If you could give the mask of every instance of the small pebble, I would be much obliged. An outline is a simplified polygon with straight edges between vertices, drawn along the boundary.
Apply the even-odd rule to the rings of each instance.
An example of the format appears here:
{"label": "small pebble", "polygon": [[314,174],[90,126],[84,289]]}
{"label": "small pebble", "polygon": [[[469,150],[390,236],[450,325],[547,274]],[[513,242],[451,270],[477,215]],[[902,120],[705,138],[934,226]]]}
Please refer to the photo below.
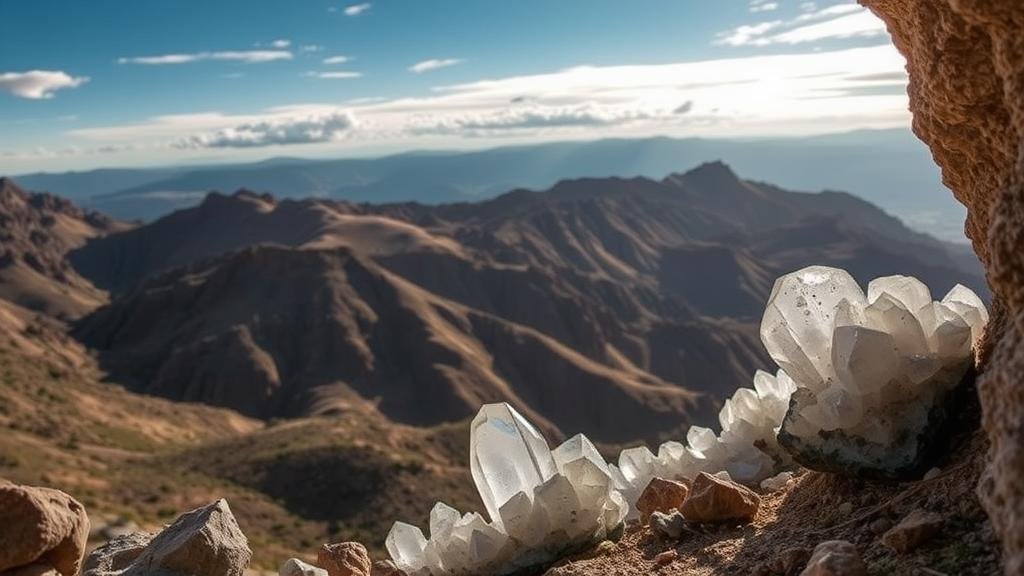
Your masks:
{"label": "small pebble", "polygon": [[654,558],[654,562],[659,566],[663,566],[669,564],[678,558],[678,553],[674,550],[669,550],[659,554]]}

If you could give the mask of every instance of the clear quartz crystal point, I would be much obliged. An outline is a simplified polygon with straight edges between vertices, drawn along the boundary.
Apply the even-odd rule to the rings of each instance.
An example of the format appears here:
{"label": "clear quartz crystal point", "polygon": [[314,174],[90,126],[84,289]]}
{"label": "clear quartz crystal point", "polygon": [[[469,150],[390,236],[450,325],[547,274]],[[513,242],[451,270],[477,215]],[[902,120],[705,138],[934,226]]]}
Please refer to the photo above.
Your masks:
{"label": "clear quartz crystal point", "polygon": [[499,509],[509,498],[520,492],[532,494],[534,489],[552,476],[556,471],[555,463],[546,441],[533,426],[507,403],[484,405],[471,424],[470,459],[472,476],[490,517],[496,520],[500,518]]}
{"label": "clear quartz crystal point", "polygon": [[958,284],[944,296],[942,303],[961,316],[971,328],[972,334],[972,340],[975,344],[979,340],[988,321],[989,317],[986,307],[979,297],[971,290],[962,285]]}
{"label": "clear quartz crystal point", "polygon": [[395,522],[386,539],[386,547],[393,561],[402,569],[411,573],[418,571],[423,567],[423,553],[428,542],[419,528],[402,522]]}
{"label": "clear quartz crystal point", "polygon": [[854,279],[844,270],[819,266],[811,266],[781,277],[776,282],[769,298],[761,326],[762,340],[773,359],[795,379],[817,390],[824,388],[826,381],[832,377],[830,350],[829,346],[836,310],[842,299],[854,305],[866,305],[866,298]]}

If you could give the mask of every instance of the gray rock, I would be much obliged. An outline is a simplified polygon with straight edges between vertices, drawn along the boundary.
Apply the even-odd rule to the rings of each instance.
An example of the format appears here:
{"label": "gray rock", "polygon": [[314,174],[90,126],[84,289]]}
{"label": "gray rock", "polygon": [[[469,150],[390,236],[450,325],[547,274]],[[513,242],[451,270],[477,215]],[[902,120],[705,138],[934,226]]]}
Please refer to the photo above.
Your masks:
{"label": "gray rock", "polygon": [[649,521],[649,526],[656,535],[672,540],[676,540],[680,539],[685,530],[686,521],[680,512],[676,511],[667,514],[659,511],[654,511],[651,515]]}
{"label": "gray rock", "polygon": [[823,542],[816,547],[807,564],[800,576],[869,576],[866,567],[858,551],[854,545],[846,541],[837,540]]}
{"label": "gray rock", "polygon": [[328,572],[322,568],[316,567],[294,558],[291,558],[283,563],[278,571],[279,576],[327,576]]}
{"label": "gray rock", "polygon": [[93,552],[88,561],[83,576],[242,576],[252,555],[244,535],[239,528],[225,500],[221,499],[209,505],[184,514],[157,535],[134,534],[120,537]]}

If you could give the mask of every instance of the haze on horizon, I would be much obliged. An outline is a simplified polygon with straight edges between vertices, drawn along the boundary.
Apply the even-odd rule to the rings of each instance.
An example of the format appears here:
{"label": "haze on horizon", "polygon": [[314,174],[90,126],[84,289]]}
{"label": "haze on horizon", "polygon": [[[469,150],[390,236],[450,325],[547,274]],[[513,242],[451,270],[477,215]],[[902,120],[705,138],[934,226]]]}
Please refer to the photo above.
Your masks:
{"label": "haze on horizon", "polygon": [[0,39],[0,174],[121,166],[235,162],[279,156],[324,157],[365,156],[419,149],[478,149],[508,144],[643,136],[778,137],[909,126],[904,61],[889,42],[882,21],[851,1],[735,0],[713,2],[657,0],[631,4],[601,0],[487,2],[340,2],[336,0],[184,2],[150,0],[104,4],[40,0],[0,4],[0,18],[10,24]]}

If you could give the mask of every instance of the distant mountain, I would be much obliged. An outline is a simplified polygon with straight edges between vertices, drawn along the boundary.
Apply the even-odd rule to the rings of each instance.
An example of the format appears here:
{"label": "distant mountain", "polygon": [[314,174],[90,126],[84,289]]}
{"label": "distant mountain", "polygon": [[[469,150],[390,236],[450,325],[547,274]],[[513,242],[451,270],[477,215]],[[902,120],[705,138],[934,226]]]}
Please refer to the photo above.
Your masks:
{"label": "distant mountain", "polygon": [[83,212],[68,200],[45,194],[30,194],[23,191],[11,179],[0,178],[0,298],[24,308],[43,312],[56,317],[73,318],[105,302],[105,295],[77,274],[65,259],[65,253],[84,244],[87,239],[121,229],[120,225],[102,214]]}
{"label": "distant mountain", "polygon": [[469,417],[481,402],[510,400],[549,430],[582,430],[606,443],[663,434],[685,422],[710,422],[723,395],[749,380],[754,370],[770,365],[756,331],[762,309],[775,277],[808,264],[848,267],[861,282],[882,274],[905,273],[920,276],[939,294],[959,281],[983,292],[979,265],[964,262],[947,244],[908,228],[873,205],[846,193],[799,193],[738,178],[726,164],[715,162],[661,180],[612,178],[564,180],[545,192],[516,190],[484,202],[431,205],[417,203],[367,204],[322,200],[281,200],[243,190],[231,196],[211,194],[200,204],[136,228],[93,239],[68,257],[78,273],[112,294],[112,302],[79,322],[74,334],[95,351],[114,379],[137,391],[228,407],[262,418],[316,414],[341,392],[379,399],[380,411],[401,423],[430,424]]}
{"label": "distant mountain", "polygon": [[964,211],[943,188],[937,170],[926,148],[907,130],[881,130],[812,137],[749,140],[652,138],[633,140],[619,139],[506,147],[474,152],[420,152],[370,159],[312,160],[281,158],[251,164],[135,170],[102,170],[80,173],[19,175],[22,186],[66,196],[81,204],[124,219],[152,219],[200,202],[208,191],[247,188],[292,198],[316,197],[372,203],[414,201],[431,204],[484,200],[515,188],[545,189],[565,178],[628,176],[661,178],[678,168],[721,158],[749,178],[774,183],[795,190],[842,189],[871,202],[909,222],[915,228],[947,240],[962,241]]}

